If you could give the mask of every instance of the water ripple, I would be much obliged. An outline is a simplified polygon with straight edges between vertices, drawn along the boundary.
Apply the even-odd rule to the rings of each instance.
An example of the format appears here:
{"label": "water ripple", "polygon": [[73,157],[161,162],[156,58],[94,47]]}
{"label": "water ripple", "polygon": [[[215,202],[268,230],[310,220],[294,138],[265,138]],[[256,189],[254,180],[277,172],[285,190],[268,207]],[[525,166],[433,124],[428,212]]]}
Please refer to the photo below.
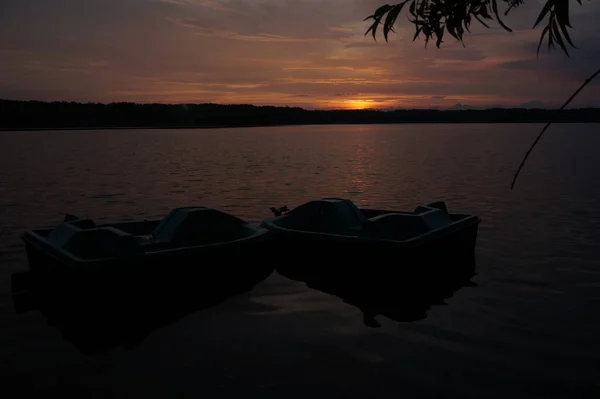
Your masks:
{"label": "water ripple", "polygon": [[[210,130],[58,132],[0,132],[0,319],[0,366],[7,391],[26,380],[32,391],[68,392],[58,381],[78,381],[80,396],[90,396],[100,386],[109,391],[147,396],[177,388],[196,396],[231,394],[243,386],[247,396],[312,397],[316,389],[325,396],[446,397],[580,397],[600,392],[597,382],[600,326],[596,316],[600,302],[600,210],[597,203],[600,197],[597,125],[557,125],[530,160],[514,191],[507,190],[514,168],[539,126],[532,125],[382,125],[378,126],[320,126]],[[28,229],[56,224],[66,212],[81,213],[99,220],[160,218],[175,206],[196,205],[216,207],[255,222],[270,215],[269,206],[295,205],[323,196],[347,196],[361,206],[404,210],[430,200],[445,199],[451,211],[475,212],[483,218],[478,241],[476,287],[461,289],[443,305],[432,306],[424,320],[401,324],[379,316],[380,330],[364,327],[360,310],[336,297],[274,275],[246,296],[235,298],[211,310],[194,313],[171,325],[155,331],[131,349],[105,354],[102,376],[37,314],[14,316],[8,296],[10,273],[27,268],[19,234]]]}

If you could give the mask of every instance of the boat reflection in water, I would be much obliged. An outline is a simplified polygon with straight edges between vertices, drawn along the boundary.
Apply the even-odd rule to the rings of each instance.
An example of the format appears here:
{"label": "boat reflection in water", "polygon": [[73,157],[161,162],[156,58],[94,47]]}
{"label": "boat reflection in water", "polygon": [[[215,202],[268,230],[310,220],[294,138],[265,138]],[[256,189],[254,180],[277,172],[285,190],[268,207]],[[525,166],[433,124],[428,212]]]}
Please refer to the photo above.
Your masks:
{"label": "boat reflection in water", "polygon": [[[432,276],[428,279],[414,280],[394,280],[388,275],[377,276],[367,273],[359,280],[349,279],[341,275],[326,274],[309,269],[304,273],[300,273],[297,268],[277,267],[277,272],[287,278],[306,283],[307,287],[338,297],[347,303],[360,309],[364,317],[363,321],[366,326],[376,328],[381,326],[375,317],[380,315],[398,322],[411,322],[425,319],[429,310],[435,305],[446,305],[445,300],[451,297],[459,290],[464,287],[472,287],[476,285],[470,278],[475,275],[441,279]],[[462,266],[466,269],[475,269],[474,264]]]}
{"label": "boat reflection in water", "polygon": [[25,232],[22,237],[25,243],[29,267],[28,272],[13,275],[14,304],[18,313],[35,307],[73,343],[84,352],[94,352],[110,347],[139,341],[156,328],[169,324],[191,312],[214,306],[233,295],[248,291],[274,271],[273,265],[259,261],[269,241],[267,231],[225,212],[201,206],[177,207],[161,220],[98,224],[90,218],[67,214],[62,222],[51,228],[42,228]]}
{"label": "boat reflection in water", "polygon": [[290,260],[278,262],[275,270],[289,279],[306,282],[308,286],[339,297],[363,310],[366,325],[378,326],[372,315],[381,314],[398,321],[409,321],[423,318],[431,305],[442,301],[462,286],[472,284],[468,282],[475,272],[475,247],[480,218],[473,214],[449,212],[443,200],[416,207],[413,211],[382,210],[359,208],[350,199],[336,198],[325,198],[320,200],[310,201],[291,210],[284,208],[270,208],[275,217],[263,220],[261,226],[269,231],[279,254],[274,258]]}
{"label": "boat reflection in water", "polygon": [[29,273],[18,273],[13,275],[13,305],[17,315],[37,310],[46,318],[48,325],[55,327],[62,333],[63,337],[84,354],[95,354],[119,347],[131,347],[141,342],[155,330],[170,325],[192,313],[216,306],[234,296],[249,292],[257,284],[264,280],[271,274],[272,270],[254,276],[253,282],[247,279],[242,283],[233,281],[215,284],[210,288],[198,286],[197,276],[178,276],[177,283],[170,277],[165,289],[158,289],[154,291],[132,289],[129,294],[113,295],[108,286],[105,295],[98,295],[95,299],[88,295],[81,298],[76,297],[65,287],[53,290],[45,289],[46,285],[34,283],[35,277]]}

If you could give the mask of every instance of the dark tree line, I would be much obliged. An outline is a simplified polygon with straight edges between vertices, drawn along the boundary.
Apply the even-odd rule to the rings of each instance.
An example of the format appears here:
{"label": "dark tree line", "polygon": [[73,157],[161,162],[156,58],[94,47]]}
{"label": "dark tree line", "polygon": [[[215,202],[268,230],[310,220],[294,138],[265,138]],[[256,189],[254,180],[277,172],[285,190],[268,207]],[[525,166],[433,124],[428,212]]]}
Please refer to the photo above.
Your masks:
{"label": "dark tree line", "polygon": [[[546,122],[555,111],[542,109],[515,109],[459,110],[409,109],[389,111],[367,110],[307,110],[296,107],[256,106],[250,105],[190,104],[185,105],[118,103],[103,104],[98,103],[52,102],[0,100],[0,128],[5,129],[84,128],[126,128],[137,127],[160,128],[193,127],[225,127],[315,124],[365,124],[388,123],[461,123]],[[600,109],[592,108],[565,110],[556,122],[600,122]]]}

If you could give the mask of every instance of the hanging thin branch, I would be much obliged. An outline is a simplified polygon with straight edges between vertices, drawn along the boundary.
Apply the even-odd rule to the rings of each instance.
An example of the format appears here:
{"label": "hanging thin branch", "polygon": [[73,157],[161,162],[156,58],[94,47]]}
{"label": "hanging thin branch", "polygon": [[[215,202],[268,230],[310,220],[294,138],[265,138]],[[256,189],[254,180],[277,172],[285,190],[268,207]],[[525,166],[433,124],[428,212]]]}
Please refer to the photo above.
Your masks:
{"label": "hanging thin branch", "polygon": [[563,105],[557,112],[554,119],[551,120],[542,130],[532,144],[526,153],[522,161],[515,174],[511,184],[511,190],[513,189],[517,179],[524,165],[530,154],[535,147],[538,143],[545,132],[554,121],[557,115],[559,115],[572,101],[588,84],[600,74],[600,68],[595,73],[588,78],[573,94]]}
{"label": "hanging thin branch", "polygon": [[[504,15],[523,4],[526,0],[404,0],[394,5],[386,4],[375,10],[373,14],[367,17],[364,21],[373,20],[364,35],[371,33],[376,40],[378,27],[382,24],[383,36],[387,42],[389,33],[394,31],[398,17],[404,9],[408,9],[409,20],[415,27],[414,42],[422,33],[425,37],[425,46],[432,39],[436,39],[436,46],[441,47],[445,31],[462,43],[465,31],[469,32],[470,24],[473,19],[489,28],[485,21],[496,20],[507,32],[512,30],[500,19],[499,4],[503,3],[507,8]],[[547,38],[548,48],[554,48],[556,43],[568,57],[568,45],[576,49],[567,28],[572,28],[569,16],[570,4],[571,0],[546,0],[532,28],[538,27],[544,20],[548,23],[542,31],[537,51],[538,55],[543,41]],[[599,69],[571,96],[542,130],[526,153],[513,179],[511,186],[512,190],[521,171],[530,154],[548,128],[556,118],[587,85],[600,74]],[[583,0],[575,0],[581,6]]]}

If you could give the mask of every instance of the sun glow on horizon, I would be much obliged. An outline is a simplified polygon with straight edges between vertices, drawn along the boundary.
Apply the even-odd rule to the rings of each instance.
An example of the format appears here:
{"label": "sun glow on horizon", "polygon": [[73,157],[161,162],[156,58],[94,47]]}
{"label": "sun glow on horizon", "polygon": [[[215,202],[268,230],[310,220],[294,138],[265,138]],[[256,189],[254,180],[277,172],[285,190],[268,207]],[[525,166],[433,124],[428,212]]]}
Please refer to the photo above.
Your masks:
{"label": "sun glow on horizon", "polygon": [[349,100],[346,102],[347,106],[349,109],[358,110],[365,109],[369,108],[373,106],[373,102],[372,102],[368,100],[364,100],[360,99],[361,100]]}
{"label": "sun glow on horizon", "polygon": [[388,106],[391,105],[387,102],[377,101],[369,99],[347,99],[342,101],[337,102],[334,104],[335,108],[347,109],[348,110],[362,110],[376,108],[380,108],[384,106]]}
{"label": "sun glow on horizon", "polygon": [[[468,47],[451,39],[440,49],[410,42],[414,28],[406,24],[399,25],[397,33],[389,43],[363,35],[367,25],[363,18],[374,10],[368,1],[330,0],[326,2],[266,0],[164,0],[140,1],[139,7],[123,7],[119,1],[89,0],[60,0],[72,12],[64,13],[63,7],[52,7],[47,0],[7,0],[12,6],[0,7],[4,23],[0,25],[0,98],[19,100],[99,102],[244,104],[343,110],[491,107],[513,107],[539,105],[556,107],[580,80],[581,67],[598,53],[593,39],[583,42],[571,59],[540,54],[539,62],[531,49],[538,45],[539,32],[515,26],[514,36],[506,36],[504,32],[482,31],[470,36]],[[583,35],[597,31],[595,15],[600,11],[597,4],[579,12]],[[576,100],[580,106],[596,106],[600,104],[595,90],[584,90]],[[54,26],[58,17],[69,33]],[[34,5],[44,8],[44,13],[31,13]],[[537,13],[530,10],[525,13],[535,20]],[[103,12],[94,12],[101,3]]]}

